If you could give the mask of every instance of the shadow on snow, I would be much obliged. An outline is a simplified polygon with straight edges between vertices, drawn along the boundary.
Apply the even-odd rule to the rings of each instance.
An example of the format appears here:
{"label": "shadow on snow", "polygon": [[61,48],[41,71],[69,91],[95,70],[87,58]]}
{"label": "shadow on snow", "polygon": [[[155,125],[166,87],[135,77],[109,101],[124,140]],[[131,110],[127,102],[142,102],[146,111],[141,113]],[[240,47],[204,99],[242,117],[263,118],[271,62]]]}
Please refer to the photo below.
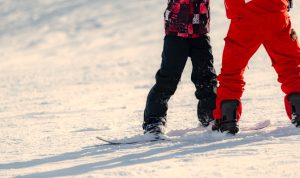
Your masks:
{"label": "shadow on snow", "polygon": [[136,165],[150,163],[171,159],[192,154],[201,154],[218,150],[233,148],[243,145],[251,144],[274,139],[288,137],[294,135],[300,135],[299,129],[290,127],[282,127],[269,132],[261,132],[241,133],[236,136],[210,137],[210,138],[199,135],[199,139],[178,141],[171,144],[167,144],[157,145],[157,143],[146,143],[134,145],[113,146],[107,145],[97,145],[84,148],[79,151],[66,153],[51,157],[21,162],[17,162],[5,164],[0,164],[0,170],[7,169],[17,169],[28,168],[36,166],[40,166],[45,164],[56,163],[63,161],[68,161],[88,157],[94,157],[95,160],[102,156],[111,154],[117,151],[123,151],[142,148],[147,149],[139,153],[131,153],[117,157],[111,158],[110,160],[100,161],[73,166],[74,167],[65,168],[49,171],[34,173],[17,177],[31,177],[29,178],[38,177],[74,176],[94,171]]}

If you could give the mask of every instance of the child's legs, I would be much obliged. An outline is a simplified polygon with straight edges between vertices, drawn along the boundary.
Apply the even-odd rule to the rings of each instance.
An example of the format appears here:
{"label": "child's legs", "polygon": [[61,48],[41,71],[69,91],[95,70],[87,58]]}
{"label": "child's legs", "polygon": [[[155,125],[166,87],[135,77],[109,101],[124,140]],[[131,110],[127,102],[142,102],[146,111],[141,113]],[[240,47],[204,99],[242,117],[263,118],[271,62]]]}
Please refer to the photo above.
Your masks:
{"label": "child's legs", "polygon": [[217,82],[215,69],[213,65],[214,60],[212,53],[212,48],[210,44],[210,39],[208,35],[204,35],[195,39],[191,39],[190,51],[190,55],[193,67],[191,78],[192,81],[195,85],[196,89],[195,96],[199,100],[198,109],[202,109],[206,111],[211,111],[215,108],[216,90]]}
{"label": "child's legs", "polygon": [[196,94],[195,92],[197,99],[199,99],[204,98],[211,95],[215,94],[214,88],[215,89],[217,84],[215,68],[214,69],[213,63],[214,61],[212,53],[212,48],[210,44],[210,40],[208,36],[204,34],[201,38],[191,39],[191,46],[190,55],[193,67],[191,78],[192,82],[195,84],[196,90]]}
{"label": "child's legs", "polygon": [[291,106],[287,99],[288,95],[295,93],[300,93],[300,49],[298,41],[293,41],[290,36],[291,29],[289,21],[287,28],[275,35],[273,39],[267,40],[264,45],[270,57],[271,57],[273,66],[278,74],[278,80],[281,84],[282,91],[286,94],[285,101],[286,110],[290,119],[291,117]]}
{"label": "child's legs", "polygon": [[219,82],[219,86],[217,89],[217,97],[216,108],[214,111],[214,119],[221,119],[221,105],[223,101],[228,100],[238,100],[240,103],[238,109],[238,120],[241,113],[242,107],[240,99],[244,90],[245,83],[243,76],[246,65],[247,66],[248,62],[251,57],[257,50],[261,43],[261,38],[256,29],[254,24],[248,23],[248,19],[243,19],[240,21],[232,21],[230,27],[227,37],[225,39],[225,45],[223,53],[222,66],[220,75],[218,77]]}
{"label": "child's legs", "polygon": [[186,63],[189,51],[188,43],[187,39],[182,38],[174,36],[166,36],[164,42],[164,46],[162,54],[162,60],[161,67],[156,74],[156,82],[150,91],[148,96],[145,110],[144,115],[144,122],[147,123],[155,122],[155,119],[160,119],[166,117],[168,107],[167,103],[170,98],[175,92],[185,65]]}

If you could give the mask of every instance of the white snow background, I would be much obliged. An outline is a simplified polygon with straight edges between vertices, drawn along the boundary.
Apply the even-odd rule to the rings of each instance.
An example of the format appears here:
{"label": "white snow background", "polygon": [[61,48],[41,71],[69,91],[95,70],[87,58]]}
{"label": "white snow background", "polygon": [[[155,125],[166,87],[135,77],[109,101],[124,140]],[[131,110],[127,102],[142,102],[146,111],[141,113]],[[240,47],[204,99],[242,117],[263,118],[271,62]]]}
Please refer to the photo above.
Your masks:
{"label": "white snow background", "polygon": [[[143,111],[147,94],[154,83],[154,76],[160,65],[164,33],[163,28],[163,13],[166,7],[166,0],[9,0],[0,0],[0,177],[81,177],[122,178],[131,177],[146,178],[150,177],[173,178],[255,177],[266,178],[299,177],[300,157],[300,130],[291,125],[285,113],[283,102],[283,94],[277,81],[277,76],[265,51],[261,49],[254,55],[246,71],[245,78],[247,82],[246,90],[243,96],[243,115],[240,125],[245,128],[265,119],[271,119],[271,126],[260,131],[242,132],[235,137],[224,136],[207,132],[196,131],[182,136],[186,138],[181,141],[149,143],[117,146],[101,146],[102,142],[94,137],[99,136],[120,139],[127,137],[131,138],[142,133]],[[197,127],[196,107],[197,101],[194,96],[194,86],[190,80],[191,64],[189,60],[177,91],[169,103],[168,129],[178,134],[183,130]],[[229,22],[226,18],[222,0],[211,1],[211,34],[216,70],[220,71],[221,58],[224,41]],[[299,2],[295,0],[295,6],[291,13],[294,28],[300,33],[300,18]]]}

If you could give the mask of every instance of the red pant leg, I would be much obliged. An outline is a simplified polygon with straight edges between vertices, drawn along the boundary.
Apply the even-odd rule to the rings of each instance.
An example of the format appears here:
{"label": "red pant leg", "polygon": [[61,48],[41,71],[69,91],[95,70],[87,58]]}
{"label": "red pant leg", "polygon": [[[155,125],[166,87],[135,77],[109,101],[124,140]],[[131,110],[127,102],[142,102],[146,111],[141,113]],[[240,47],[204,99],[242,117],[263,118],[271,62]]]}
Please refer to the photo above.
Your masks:
{"label": "red pant leg", "polygon": [[279,30],[276,34],[275,30],[275,34],[271,33],[268,39],[263,43],[270,57],[271,57],[273,66],[278,74],[278,80],[281,84],[282,91],[286,94],[285,101],[286,110],[289,117],[291,119],[291,106],[287,99],[287,95],[294,93],[300,93],[300,48],[299,44],[297,40],[293,41],[290,36],[291,30],[291,23],[288,16],[283,17],[279,18],[274,17],[269,19],[282,19],[270,24],[270,28],[274,29],[274,27],[278,26]]}
{"label": "red pant leg", "polygon": [[[216,108],[214,111],[214,119],[221,119],[221,111],[220,109],[222,101],[227,100],[236,100],[240,101],[244,88],[245,84],[243,74],[248,62],[251,57],[256,51],[262,43],[262,39],[258,31],[257,26],[261,23],[255,20],[257,19],[251,19],[251,17],[245,18],[232,20],[227,37],[225,39],[225,45],[223,53],[221,73],[218,77],[219,85],[217,89],[217,95]],[[241,101],[238,110],[240,116],[242,108]]]}

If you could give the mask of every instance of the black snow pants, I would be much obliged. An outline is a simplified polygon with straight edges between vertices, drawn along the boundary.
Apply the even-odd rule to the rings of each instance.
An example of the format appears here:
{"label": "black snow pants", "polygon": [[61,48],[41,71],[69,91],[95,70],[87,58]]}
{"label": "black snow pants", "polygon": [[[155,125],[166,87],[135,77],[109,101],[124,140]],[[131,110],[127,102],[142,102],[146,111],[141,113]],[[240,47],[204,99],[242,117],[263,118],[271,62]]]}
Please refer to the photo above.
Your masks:
{"label": "black snow pants", "polygon": [[161,66],[155,76],[156,82],[148,94],[146,105],[144,112],[144,122],[143,126],[157,122],[162,122],[165,124],[167,119],[168,101],[173,94],[175,93],[187,60],[190,56],[193,67],[191,77],[191,79],[196,88],[195,96],[199,100],[198,109],[196,110],[203,109],[212,110],[215,108],[216,90],[217,81],[216,78],[216,73],[213,64],[213,60],[212,49],[210,43],[210,39],[208,35],[203,35],[198,38],[183,38],[175,36],[170,36],[166,35],[164,39],[164,43]]}

